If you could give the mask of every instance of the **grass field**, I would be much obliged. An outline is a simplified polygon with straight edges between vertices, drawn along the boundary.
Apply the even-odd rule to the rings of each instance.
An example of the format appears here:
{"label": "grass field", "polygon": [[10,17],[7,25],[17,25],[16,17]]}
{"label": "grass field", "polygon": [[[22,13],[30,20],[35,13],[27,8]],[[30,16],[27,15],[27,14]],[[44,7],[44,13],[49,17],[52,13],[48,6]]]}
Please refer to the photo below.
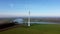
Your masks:
{"label": "grass field", "polygon": [[21,26],[16,28],[14,28],[4,31],[0,32],[0,34],[60,34],[60,24],[34,24],[29,27],[27,27],[23,26],[25,27]]}

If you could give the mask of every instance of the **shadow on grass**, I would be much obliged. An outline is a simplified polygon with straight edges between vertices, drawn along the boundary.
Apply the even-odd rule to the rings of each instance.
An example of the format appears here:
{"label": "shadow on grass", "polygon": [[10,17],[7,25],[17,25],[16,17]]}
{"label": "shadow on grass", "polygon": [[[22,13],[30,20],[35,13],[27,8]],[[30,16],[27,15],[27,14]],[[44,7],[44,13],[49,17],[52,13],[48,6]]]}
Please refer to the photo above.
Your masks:
{"label": "shadow on grass", "polygon": [[28,28],[27,25],[21,24],[9,23],[1,25],[0,26],[0,32],[2,32],[8,30],[15,28],[21,28],[19,27],[24,28]]}
{"label": "shadow on grass", "polygon": [[7,30],[11,28],[13,28],[11,27],[17,25],[13,23],[8,23],[0,25],[0,32],[3,31]]}

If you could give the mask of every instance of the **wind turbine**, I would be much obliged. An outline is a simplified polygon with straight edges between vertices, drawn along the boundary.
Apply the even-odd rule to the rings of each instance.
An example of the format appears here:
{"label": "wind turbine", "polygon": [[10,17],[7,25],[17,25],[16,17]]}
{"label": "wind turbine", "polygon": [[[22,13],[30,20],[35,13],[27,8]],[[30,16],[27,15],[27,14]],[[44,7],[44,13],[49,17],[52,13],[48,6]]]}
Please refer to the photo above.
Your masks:
{"label": "wind turbine", "polygon": [[30,26],[30,11],[29,9],[28,18],[28,26]]}

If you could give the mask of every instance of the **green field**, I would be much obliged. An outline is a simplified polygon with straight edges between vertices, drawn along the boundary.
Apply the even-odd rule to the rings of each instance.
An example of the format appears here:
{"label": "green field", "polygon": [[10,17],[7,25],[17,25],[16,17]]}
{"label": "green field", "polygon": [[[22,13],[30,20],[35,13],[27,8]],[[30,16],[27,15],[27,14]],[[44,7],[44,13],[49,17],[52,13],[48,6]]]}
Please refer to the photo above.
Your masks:
{"label": "green field", "polygon": [[0,32],[0,34],[60,34],[60,24],[34,24],[29,27],[27,27],[23,26],[25,27],[21,26],[16,28],[14,28],[4,31]]}

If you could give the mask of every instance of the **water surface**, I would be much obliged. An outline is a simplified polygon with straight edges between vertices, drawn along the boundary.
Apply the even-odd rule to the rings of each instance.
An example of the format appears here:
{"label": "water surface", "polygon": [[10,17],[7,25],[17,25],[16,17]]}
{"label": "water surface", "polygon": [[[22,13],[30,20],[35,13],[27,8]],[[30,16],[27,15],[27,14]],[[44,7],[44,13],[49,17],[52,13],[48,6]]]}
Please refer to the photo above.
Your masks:
{"label": "water surface", "polygon": [[[60,23],[56,22],[29,22],[32,24],[36,23],[37,24],[60,24]],[[18,22],[19,23],[23,23],[23,19],[15,19],[14,21]],[[27,23],[26,21],[25,23]]]}

